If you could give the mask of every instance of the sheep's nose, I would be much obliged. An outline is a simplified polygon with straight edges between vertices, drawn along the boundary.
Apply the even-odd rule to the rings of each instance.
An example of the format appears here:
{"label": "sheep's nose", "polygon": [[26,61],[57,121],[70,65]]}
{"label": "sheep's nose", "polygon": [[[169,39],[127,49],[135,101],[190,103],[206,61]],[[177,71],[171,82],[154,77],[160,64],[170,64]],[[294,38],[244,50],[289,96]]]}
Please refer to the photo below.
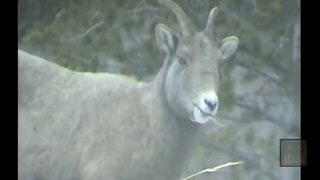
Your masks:
{"label": "sheep's nose", "polygon": [[212,111],[216,108],[217,104],[217,102],[216,101],[208,100],[209,99],[204,99],[205,104],[206,104],[211,111]]}

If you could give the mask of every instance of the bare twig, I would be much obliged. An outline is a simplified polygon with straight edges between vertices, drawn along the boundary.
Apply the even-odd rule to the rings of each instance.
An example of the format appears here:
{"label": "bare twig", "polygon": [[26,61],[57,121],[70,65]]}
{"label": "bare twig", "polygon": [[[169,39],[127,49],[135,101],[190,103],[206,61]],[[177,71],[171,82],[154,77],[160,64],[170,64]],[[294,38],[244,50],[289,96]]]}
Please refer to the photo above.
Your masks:
{"label": "bare twig", "polygon": [[288,70],[285,65],[283,65],[280,61],[272,59],[273,60],[265,60],[269,58],[270,57],[261,57],[261,54],[258,54],[258,53],[251,50],[247,47],[245,46],[247,45],[241,45],[243,46],[239,46],[238,53],[241,52],[241,53],[251,57],[252,58],[256,60],[254,61],[260,61],[266,63],[267,63],[268,66],[272,68],[270,69],[278,70],[276,71],[283,74],[287,74]]}
{"label": "bare twig", "polygon": [[61,42],[65,42],[82,43],[87,43],[91,41],[93,36],[99,31],[99,27],[101,27],[104,23],[104,21],[100,21],[100,22],[96,24],[88,29],[83,33],[79,35],[62,40],[59,41]]}
{"label": "bare twig", "polygon": [[203,174],[204,173],[209,173],[214,172],[222,168],[223,168],[236,165],[243,164],[243,161],[239,161],[235,162],[230,162],[217,166],[212,168],[208,168],[195,173],[187,177],[182,179],[183,180],[187,180],[199,175]]}
{"label": "bare twig", "polygon": [[242,61],[238,60],[233,62],[236,63],[236,64],[249,70],[254,72],[255,73],[260,75],[266,78],[275,83],[278,83],[279,79],[280,78],[271,75],[261,70],[251,67],[246,63]]}
{"label": "bare twig", "polygon": [[216,149],[233,157],[235,157],[243,160],[245,163],[247,165],[258,170],[258,171],[271,179],[279,179],[272,173],[270,173],[270,172],[263,169],[260,164],[258,164],[256,160],[254,158],[250,157],[246,154],[238,150],[236,150],[230,147],[226,147],[219,144],[221,143],[212,140],[212,139],[209,140],[205,138],[203,140],[202,138],[202,143],[204,146],[205,147],[209,149]]}
{"label": "bare twig", "polygon": [[225,115],[219,114],[218,117],[219,119],[223,119],[223,121],[228,120],[226,121],[231,121],[233,123],[242,123],[247,121],[248,120],[241,117],[238,117]]}
{"label": "bare twig", "polygon": [[235,101],[235,105],[237,105],[237,106],[258,114],[262,116],[267,120],[271,122],[272,122],[277,125],[288,133],[293,133],[293,134],[299,131],[299,127],[284,123],[282,119],[278,119],[271,116],[267,113],[266,113],[257,106],[253,106],[242,102],[237,101],[236,103]]}

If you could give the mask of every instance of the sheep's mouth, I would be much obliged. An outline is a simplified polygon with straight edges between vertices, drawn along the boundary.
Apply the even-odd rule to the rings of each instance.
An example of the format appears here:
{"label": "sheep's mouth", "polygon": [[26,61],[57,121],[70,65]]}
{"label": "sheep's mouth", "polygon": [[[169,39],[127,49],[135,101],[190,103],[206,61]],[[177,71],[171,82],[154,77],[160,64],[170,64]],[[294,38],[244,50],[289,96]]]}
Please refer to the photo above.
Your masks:
{"label": "sheep's mouth", "polygon": [[194,107],[196,108],[201,112],[203,116],[207,116],[212,117],[214,116],[214,113],[210,112],[212,113],[208,112],[206,112],[199,107],[196,103],[194,103]]}
{"label": "sheep's mouth", "polygon": [[205,111],[201,109],[201,108],[198,104],[194,103],[193,105],[193,109],[191,121],[196,122],[194,123],[204,124],[208,122],[213,116],[213,114]]}
{"label": "sheep's mouth", "polygon": [[214,117],[214,116],[216,113],[217,112],[212,112],[210,113],[203,110],[195,103],[194,102],[193,115],[193,119],[192,117],[191,121],[201,124],[204,124],[208,122],[209,121],[211,121],[218,125],[219,126],[224,127],[226,126],[222,124],[217,121]]}

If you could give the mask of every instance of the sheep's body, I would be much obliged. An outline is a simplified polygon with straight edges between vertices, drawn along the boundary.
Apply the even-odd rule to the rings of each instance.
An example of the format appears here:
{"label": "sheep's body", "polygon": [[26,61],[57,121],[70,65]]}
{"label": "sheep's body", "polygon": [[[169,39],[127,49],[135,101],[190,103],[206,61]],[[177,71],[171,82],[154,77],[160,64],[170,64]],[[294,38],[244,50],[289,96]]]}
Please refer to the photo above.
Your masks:
{"label": "sheep's body", "polygon": [[166,57],[162,66],[154,80],[149,83],[138,82],[125,76],[105,73],[98,74],[74,72],[22,51],[18,50],[18,179],[34,180],[67,180],[71,179],[90,180],[133,180],[174,180],[179,178],[185,162],[188,158],[189,148],[197,134],[199,124],[203,124],[210,120],[217,112],[219,103],[217,93],[219,85],[219,63],[233,54],[238,46],[238,39],[234,37],[224,38],[220,44],[213,41],[210,35],[212,30],[214,17],[217,12],[216,7],[211,10],[206,27],[202,32],[196,32],[182,9],[176,4],[169,0],[160,0],[176,15],[182,31],[178,37],[165,24],[156,25],[156,41],[166,53]]}
{"label": "sheep's body", "polygon": [[[104,73],[100,74],[82,73],[75,72],[59,67],[44,60],[21,51],[19,51],[19,106],[18,110],[19,118],[19,178],[30,177],[45,179],[148,179],[178,178],[173,175],[179,174],[181,167],[177,162],[183,162],[188,144],[194,136],[196,125],[190,122],[176,120],[166,108],[159,92],[154,91],[155,82],[147,83],[138,82],[127,77]],[[37,87],[37,89],[31,89],[27,87]],[[36,82],[38,86],[31,86]],[[25,169],[28,165],[30,169]]]}

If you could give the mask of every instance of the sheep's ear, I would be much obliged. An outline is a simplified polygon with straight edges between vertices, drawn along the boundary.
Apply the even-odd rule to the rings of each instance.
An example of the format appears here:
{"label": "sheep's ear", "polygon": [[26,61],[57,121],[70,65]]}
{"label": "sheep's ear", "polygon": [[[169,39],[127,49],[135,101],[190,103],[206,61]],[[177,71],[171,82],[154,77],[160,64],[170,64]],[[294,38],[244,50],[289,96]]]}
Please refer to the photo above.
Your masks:
{"label": "sheep's ear", "polygon": [[155,33],[155,37],[158,44],[167,54],[168,55],[175,51],[177,44],[177,37],[173,34],[171,30],[167,25],[163,24],[158,24],[156,27]]}
{"label": "sheep's ear", "polygon": [[224,38],[221,43],[221,48],[220,48],[222,55],[221,60],[224,60],[228,58],[232,55],[233,55],[236,50],[237,50],[238,44],[239,41],[237,37],[233,36],[225,38]]}

